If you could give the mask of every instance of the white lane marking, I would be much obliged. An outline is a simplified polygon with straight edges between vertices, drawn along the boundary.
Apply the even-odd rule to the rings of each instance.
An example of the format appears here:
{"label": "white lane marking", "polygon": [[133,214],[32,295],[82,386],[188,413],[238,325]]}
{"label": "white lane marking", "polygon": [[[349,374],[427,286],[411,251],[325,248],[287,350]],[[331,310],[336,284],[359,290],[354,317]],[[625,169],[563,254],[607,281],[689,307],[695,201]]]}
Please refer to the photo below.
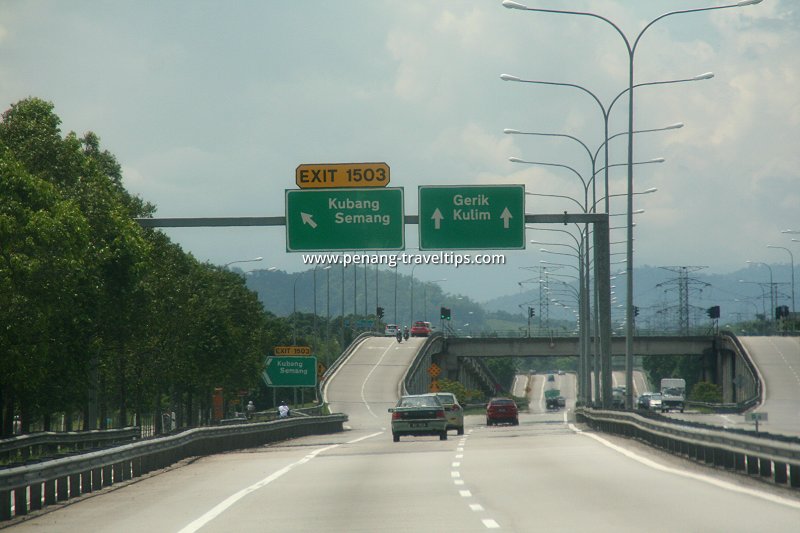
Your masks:
{"label": "white lane marking", "polygon": [[459,493],[462,496],[460,497],[468,498],[472,496],[471,492],[468,490],[460,490]]}
{"label": "white lane marking", "polygon": [[456,471],[451,471],[451,478],[460,478],[460,472]]}
{"label": "white lane marking", "polygon": [[454,457],[457,459],[461,459],[463,458],[463,454],[458,454]]}
{"label": "white lane marking", "polygon": [[464,448],[463,447],[459,447],[455,450],[458,452],[463,452],[464,450]]}
{"label": "white lane marking", "polygon": [[570,428],[577,433],[587,436],[616,451],[644,465],[659,471],[665,472],[707,483],[723,489],[756,497],[769,501],[797,509],[800,509],[800,502],[798,502],[752,489],[741,487],[728,482],[703,475],[677,469],[663,465],[625,449],[610,442],[595,434],[584,432],[570,423]]}
{"label": "white lane marking", "polygon": [[464,481],[460,479],[456,479],[455,481],[454,479],[454,484],[457,485],[464,485],[465,483]]}
{"label": "white lane marking", "polygon": [[460,466],[460,462],[452,462],[451,466],[454,468],[458,468]]}
{"label": "white lane marking", "polygon": [[481,512],[485,509],[479,504],[470,504],[469,506],[472,511],[477,512]]}
{"label": "white lane marking", "polygon": [[378,367],[381,363],[384,358],[387,354],[394,346],[390,345],[390,346],[386,348],[378,360],[365,378],[362,384],[361,389],[361,397],[364,404],[371,415],[375,418],[379,418],[372,410],[369,404],[366,399],[365,394],[365,387],[367,382],[373,373]]}
{"label": "white lane marking", "polygon": [[347,442],[347,444],[353,444],[373,437],[381,435],[385,432],[383,431],[379,432],[377,432],[366,436],[355,439]]}
{"label": "white lane marking", "polygon": [[251,485],[241,490],[227,498],[204,514],[180,530],[179,533],[194,533],[221,514],[247,495],[259,489],[264,487],[273,481],[279,478],[297,466],[308,462],[322,452],[341,446],[338,444],[334,444],[314,451],[297,461],[277,471],[258,482]]}
{"label": "white lane marking", "polygon": [[490,519],[483,519],[482,521],[484,525],[487,529],[499,529],[500,527],[498,523],[494,520]]}

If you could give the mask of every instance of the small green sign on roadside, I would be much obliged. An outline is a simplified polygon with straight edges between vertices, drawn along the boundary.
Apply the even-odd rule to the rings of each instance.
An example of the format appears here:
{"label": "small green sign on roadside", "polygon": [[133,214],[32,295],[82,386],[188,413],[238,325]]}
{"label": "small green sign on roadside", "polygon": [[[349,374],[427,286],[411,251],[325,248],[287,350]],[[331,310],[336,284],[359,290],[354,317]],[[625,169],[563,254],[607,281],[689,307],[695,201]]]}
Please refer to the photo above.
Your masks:
{"label": "small green sign on roadside", "polygon": [[358,250],[404,250],[404,225],[403,192],[402,188],[352,188],[348,189],[320,189],[286,190],[286,248],[288,252],[307,251]]}
{"label": "small green sign on roadside", "polygon": [[444,249],[525,249],[525,198],[524,185],[472,185],[466,186],[419,186],[419,241],[421,250]]}
{"label": "small green sign on roadside", "polygon": [[265,384],[270,387],[313,387],[317,385],[317,358],[313,356],[308,357],[302,356],[271,356],[266,358],[266,362],[265,369],[262,373],[262,378]]}

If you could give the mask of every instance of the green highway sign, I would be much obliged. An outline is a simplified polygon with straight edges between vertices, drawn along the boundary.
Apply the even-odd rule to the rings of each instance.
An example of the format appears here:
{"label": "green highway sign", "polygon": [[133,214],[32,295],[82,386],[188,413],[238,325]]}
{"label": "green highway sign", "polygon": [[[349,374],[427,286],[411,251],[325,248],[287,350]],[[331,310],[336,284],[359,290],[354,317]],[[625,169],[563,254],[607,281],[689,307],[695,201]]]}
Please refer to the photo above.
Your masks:
{"label": "green highway sign", "polygon": [[266,367],[262,374],[262,378],[266,385],[272,387],[314,387],[317,383],[317,359],[313,356],[271,356],[266,359]]}
{"label": "green highway sign", "polygon": [[421,250],[444,249],[525,249],[524,211],[525,199],[524,185],[472,185],[466,186],[420,186],[418,191],[419,197],[419,241]]}
{"label": "green highway sign", "polygon": [[320,189],[286,190],[286,247],[288,252],[307,251],[354,250],[404,250],[404,231],[403,188],[350,188],[346,189]]}

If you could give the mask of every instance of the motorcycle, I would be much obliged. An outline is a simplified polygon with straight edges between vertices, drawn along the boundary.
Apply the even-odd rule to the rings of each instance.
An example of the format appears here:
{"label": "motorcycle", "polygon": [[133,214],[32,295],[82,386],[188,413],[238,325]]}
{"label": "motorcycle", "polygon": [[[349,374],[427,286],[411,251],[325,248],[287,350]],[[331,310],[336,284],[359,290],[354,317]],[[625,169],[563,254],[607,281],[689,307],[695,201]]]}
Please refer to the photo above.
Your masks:
{"label": "motorcycle", "polygon": [[405,327],[403,332],[403,336],[405,340],[408,340],[409,336],[409,331],[407,327]]}
{"label": "motorcycle", "polygon": [[401,343],[403,339],[403,335],[401,331],[398,329],[396,334],[396,338],[398,343]]}

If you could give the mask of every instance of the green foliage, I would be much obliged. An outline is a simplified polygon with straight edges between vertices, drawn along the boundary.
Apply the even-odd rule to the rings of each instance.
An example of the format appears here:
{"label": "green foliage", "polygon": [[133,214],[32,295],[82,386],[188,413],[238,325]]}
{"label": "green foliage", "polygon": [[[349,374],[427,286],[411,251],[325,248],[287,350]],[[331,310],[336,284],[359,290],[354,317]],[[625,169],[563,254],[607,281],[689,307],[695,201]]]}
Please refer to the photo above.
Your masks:
{"label": "green foliage", "polygon": [[518,370],[516,360],[511,357],[492,357],[490,358],[485,358],[484,362],[494,376],[498,381],[503,390],[510,390]]}
{"label": "green foliage", "polygon": [[79,138],[72,132],[62,137],[52,103],[31,97],[14,104],[3,114],[0,130],[0,321],[0,394],[1,436],[10,434],[13,415],[22,413],[23,431],[34,418],[46,421],[54,411],[83,410],[87,429],[115,412],[119,424],[129,424],[128,409],[139,413],[164,409],[189,412],[208,407],[214,387],[222,387],[229,398],[241,391],[258,389],[263,358],[276,342],[285,343],[289,336],[285,322],[269,316],[238,274],[196,261],[161,233],[141,228],[133,218],[150,215],[155,208],[130,194],[123,188],[121,169],[113,155],[101,148],[99,138],[90,132]]}
{"label": "green foliage", "polygon": [[455,394],[460,404],[465,405],[478,403],[482,403],[486,401],[485,395],[482,391],[473,389],[467,389],[461,382],[444,379],[439,379],[438,384],[441,392],[447,392]]}
{"label": "green foliage", "polygon": [[698,356],[650,356],[643,358],[642,366],[647,373],[650,381],[657,390],[660,386],[661,379],[666,378],[682,378],[686,380],[687,390],[692,390],[692,388],[698,381],[702,375],[702,357]]}
{"label": "green foliage", "polygon": [[691,392],[688,399],[695,401],[710,403],[722,403],[722,387],[719,385],[704,381],[696,383],[691,389]]}

